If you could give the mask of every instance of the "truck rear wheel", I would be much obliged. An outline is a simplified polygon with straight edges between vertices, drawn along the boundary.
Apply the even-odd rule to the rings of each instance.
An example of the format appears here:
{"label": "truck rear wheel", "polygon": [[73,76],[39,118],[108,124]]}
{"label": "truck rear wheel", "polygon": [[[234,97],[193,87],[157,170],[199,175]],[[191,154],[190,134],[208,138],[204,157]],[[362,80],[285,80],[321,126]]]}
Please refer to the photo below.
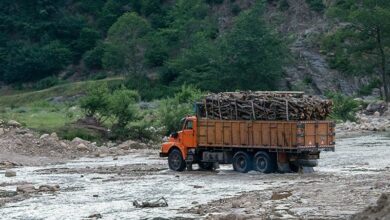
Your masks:
{"label": "truck rear wheel", "polygon": [[174,149],[169,153],[168,158],[168,164],[170,169],[176,171],[184,171],[186,166],[185,162],[179,149]]}
{"label": "truck rear wheel", "polygon": [[264,173],[270,173],[275,171],[276,165],[275,160],[266,152],[264,152],[260,151],[255,154],[253,164],[255,170]]}
{"label": "truck rear wheel", "polygon": [[252,161],[251,156],[247,153],[242,151],[238,151],[233,157],[233,169],[236,171],[243,173],[245,173],[251,170]]}

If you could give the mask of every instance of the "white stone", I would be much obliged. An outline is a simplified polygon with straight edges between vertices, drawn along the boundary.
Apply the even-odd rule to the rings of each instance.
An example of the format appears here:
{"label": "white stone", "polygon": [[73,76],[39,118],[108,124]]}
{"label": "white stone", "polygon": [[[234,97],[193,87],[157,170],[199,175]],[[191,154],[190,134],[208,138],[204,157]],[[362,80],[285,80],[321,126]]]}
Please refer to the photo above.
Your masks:
{"label": "white stone", "polygon": [[380,117],[380,113],[377,111],[375,111],[374,114],[375,117]]}
{"label": "white stone", "polygon": [[45,139],[50,136],[49,135],[49,134],[42,134],[40,137],[40,139]]}

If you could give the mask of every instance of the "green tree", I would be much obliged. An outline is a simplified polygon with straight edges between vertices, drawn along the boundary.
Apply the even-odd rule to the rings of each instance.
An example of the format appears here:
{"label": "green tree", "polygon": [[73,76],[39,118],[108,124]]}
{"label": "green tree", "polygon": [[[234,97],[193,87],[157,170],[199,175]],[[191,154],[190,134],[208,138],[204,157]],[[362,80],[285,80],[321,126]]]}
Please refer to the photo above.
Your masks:
{"label": "green tree", "polygon": [[341,20],[349,22],[345,27],[339,29],[335,34],[341,38],[338,43],[332,44],[325,41],[326,48],[336,52],[335,57],[338,58],[343,57],[340,60],[348,65],[360,67],[364,66],[364,68],[354,68],[365,70],[363,73],[372,72],[378,72],[382,80],[384,91],[385,100],[390,103],[390,76],[388,67],[389,61],[388,59],[390,51],[390,1],[386,0],[337,0],[329,11],[329,16],[334,16]]}
{"label": "green tree", "polygon": [[270,30],[265,23],[262,16],[264,8],[263,4],[259,3],[249,10],[241,13],[237,18],[232,29],[222,40],[221,52],[224,57],[222,64],[224,64],[223,74],[220,79],[225,89],[253,89],[272,90],[277,88],[277,84],[282,74],[282,68],[285,56],[286,50],[278,35]]}
{"label": "green tree", "polygon": [[126,74],[130,74],[134,76],[138,76],[143,74],[145,64],[144,63],[144,56],[147,44],[146,40],[145,40],[150,28],[148,21],[134,13],[126,13],[119,18],[111,27],[108,32],[104,56],[103,57],[103,66],[108,69],[112,68],[121,71]]}

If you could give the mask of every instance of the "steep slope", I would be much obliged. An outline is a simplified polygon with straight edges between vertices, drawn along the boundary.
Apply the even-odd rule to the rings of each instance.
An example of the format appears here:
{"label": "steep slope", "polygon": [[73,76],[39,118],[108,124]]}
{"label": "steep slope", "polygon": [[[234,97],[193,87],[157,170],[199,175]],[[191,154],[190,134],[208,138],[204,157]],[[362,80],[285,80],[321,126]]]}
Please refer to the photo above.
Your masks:
{"label": "steep slope", "polygon": [[314,11],[310,9],[305,0],[288,0],[289,8],[285,11],[281,11],[276,4],[268,3],[267,12],[267,18],[269,22],[275,24],[288,43],[291,54],[291,63],[285,67],[286,78],[284,82],[281,82],[281,86],[287,89],[291,89],[304,90],[310,93],[319,94],[323,94],[327,91],[339,91],[345,94],[353,95],[366,80],[362,78],[346,76],[336,70],[330,68],[324,56],[319,49],[318,41],[320,36],[327,32],[330,27],[329,22],[325,15]]}

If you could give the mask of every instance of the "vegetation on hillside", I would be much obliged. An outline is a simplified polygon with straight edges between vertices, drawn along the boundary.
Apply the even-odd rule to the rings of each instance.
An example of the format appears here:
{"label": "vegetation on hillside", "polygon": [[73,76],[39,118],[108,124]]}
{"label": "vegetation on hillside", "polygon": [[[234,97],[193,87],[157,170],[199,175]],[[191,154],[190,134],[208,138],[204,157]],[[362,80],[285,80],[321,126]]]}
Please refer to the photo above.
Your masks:
{"label": "vegetation on hillside", "polygon": [[[13,84],[38,81],[42,88],[60,83],[52,78],[58,76],[65,78],[76,74],[80,76],[102,72],[107,72],[116,75],[122,75],[128,78],[126,85],[129,89],[141,90],[140,94],[143,99],[152,99],[170,96],[184,84],[192,84],[203,90],[218,91],[237,89],[277,89],[277,84],[282,74],[282,68],[286,55],[286,48],[281,39],[263,20],[264,4],[260,2],[247,11],[236,10],[233,26],[226,32],[220,34],[217,19],[212,13],[212,7],[224,1],[187,0],[168,1],[162,0],[158,1],[144,0],[140,1],[110,0],[84,1],[10,1],[6,0],[0,3],[1,32],[0,37],[0,81]],[[163,95],[158,93],[162,90]]]}
{"label": "vegetation on hillside", "polygon": [[349,74],[356,74],[365,75],[370,74],[377,75],[371,83],[373,85],[379,78],[384,89],[384,96],[386,101],[390,102],[390,72],[389,68],[390,44],[390,1],[386,0],[363,0],[359,1],[351,0],[337,0],[328,11],[329,17],[336,19],[345,24],[338,26],[337,30],[325,37],[322,44],[323,48],[331,53],[328,59],[331,66]]}

